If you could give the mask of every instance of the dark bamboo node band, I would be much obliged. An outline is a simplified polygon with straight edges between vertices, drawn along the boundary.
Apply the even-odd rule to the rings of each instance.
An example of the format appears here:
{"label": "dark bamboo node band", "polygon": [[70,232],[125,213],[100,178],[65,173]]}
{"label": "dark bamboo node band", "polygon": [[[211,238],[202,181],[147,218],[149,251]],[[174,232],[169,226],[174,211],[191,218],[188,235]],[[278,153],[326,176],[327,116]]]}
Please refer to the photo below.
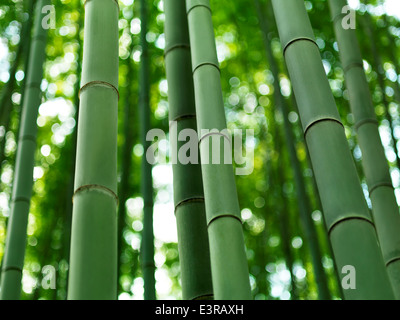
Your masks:
{"label": "dark bamboo node band", "polygon": [[291,45],[296,42],[301,41],[308,41],[313,43],[319,49],[318,45],[317,44],[314,39],[307,37],[298,37],[296,38],[291,39],[293,40],[288,41],[283,49],[283,55],[285,55],[286,51],[290,45]]}
{"label": "dark bamboo node band", "polygon": [[13,203],[18,202],[25,202],[30,203],[30,198],[21,196],[18,196],[12,199],[12,201]]}
{"label": "dark bamboo node band", "polygon": [[47,36],[46,35],[38,34],[33,36],[32,37],[32,42],[36,40],[40,40],[44,42],[47,40]]}
{"label": "dark bamboo node band", "polygon": [[166,57],[168,53],[177,49],[185,49],[190,50],[190,45],[186,43],[179,43],[174,45],[173,45],[167,48],[165,48],[164,53],[164,57]]}
{"label": "dark bamboo node band", "polygon": [[27,140],[31,141],[36,144],[36,136],[30,135],[23,135],[19,137],[20,142],[21,141],[23,140]]}
{"label": "dark bamboo node band", "polygon": [[354,126],[355,130],[358,130],[362,125],[366,124],[370,123],[368,124],[373,124],[378,126],[379,123],[378,123],[377,119],[369,118],[365,118],[367,119],[363,119],[355,123]]}
{"label": "dark bamboo node band", "polygon": [[212,15],[212,11],[210,7],[204,4],[197,4],[191,7],[187,10],[187,14],[188,16],[190,12],[194,9],[198,7],[202,7],[207,8],[210,12]]}
{"label": "dark bamboo node band", "polygon": [[171,120],[169,121],[173,122],[176,122],[187,119],[196,119],[196,114],[184,114],[179,116],[178,116]]}
{"label": "dark bamboo node band", "polygon": [[217,215],[213,217],[212,217],[210,221],[208,221],[207,226],[208,227],[215,221],[221,218],[227,217],[236,219],[236,220],[240,222],[240,224],[244,224],[243,223],[241,219],[241,218],[236,215],[232,214],[219,214],[221,215]]}
{"label": "dark bamboo node band", "polygon": [[208,133],[203,136],[199,139],[198,144],[200,145],[201,142],[206,138],[210,136],[217,135],[222,136],[228,140],[230,144],[232,143],[230,138],[224,134],[220,132],[211,132],[209,133]]}
{"label": "dark bamboo node band", "polygon": [[118,99],[119,101],[119,92],[117,88],[113,85],[107,82],[103,81],[90,81],[81,87],[78,94],[79,97],[79,99],[82,92],[83,91],[89,87],[98,86],[107,87],[112,89],[117,93]]}
{"label": "dark bamboo node band", "polygon": [[[119,11],[120,9],[119,5],[118,0],[110,0],[116,3],[118,8]],[[86,4],[86,3],[90,1],[94,1],[92,0],[85,0],[84,3],[84,8]]]}
{"label": "dark bamboo node band", "polygon": [[346,16],[347,14],[340,12],[337,14],[331,19],[332,23],[336,23],[337,22],[339,18],[342,18]]}
{"label": "dark bamboo node band", "polygon": [[12,271],[16,271],[22,273],[23,269],[22,271],[22,268],[14,266],[7,266],[9,267],[4,267],[2,270],[2,272]]}
{"label": "dark bamboo node band", "polygon": [[34,88],[40,90],[41,92],[40,83],[30,82],[29,84],[28,82],[25,86],[26,89],[30,88]]}
{"label": "dark bamboo node band", "polygon": [[99,190],[108,194],[116,201],[117,207],[119,203],[119,201],[118,197],[116,193],[110,189],[104,186],[95,184],[90,184],[88,185],[83,185],[76,189],[72,197],[72,202],[74,198],[79,192],[81,192],[87,190],[92,190],[99,191]]}
{"label": "dark bamboo node band", "polygon": [[375,226],[372,221],[364,217],[360,216],[354,216],[350,217],[345,217],[341,218],[333,223],[330,227],[328,231],[328,235],[330,235],[330,234],[334,228],[340,224],[349,220],[362,220],[369,223],[370,224],[375,228]]}
{"label": "dark bamboo node band", "polygon": [[396,257],[391,259],[387,262],[386,263],[386,267],[387,267],[391,264],[395,262],[400,260],[400,256],[398,257]]}
{"label": "dark bamboo node band", "polygon": [[192,300],[210,300],[211,297],[211,299],[215,296],[212,294],[202,294],[204,295],[200,295],[193,298]]}
{"label": "dark bamboo node band", "polygon": [[145,262],[140,265],[144,268],[156,268],[154,261],[150,262]]}
{"label": "dark bamboo node band", "polygon": [[193,70],[192,73],[194,74],[196,70],[198,70],[200,67],[208,65],[213,66],[220,72],[220,68],[219,65],[216,64],[212,62],[203,62],[205,63],[201,63],[196,66]]}
{"label": "dark bamboo node band", "polygon": [[174,212],[176,215],[177,208],[181,206],[188,203],[204,203],[205,200],[204,197],[195,197],[186,199],[180,201],[175,205]]}
{"label": "dark bamboo node band", "polygon": [[341,121],[332,117],[326,117],[322,118],[318,118],[314,120],[310,123],[307,126],[304,130],[304,137],[305,137],[311,127],[318,123],[326,121],[330,121],[335,122],[339,124],[344,128],[344,126]]}
{"label": "dark bamboo node band", "polygon": [[343,68],[343,69],[345,73],[352,69],[353,68],[357,68],[357,67],[362,69],[363,71],[364,69],[364,67],[362,62],[358,61],[353,61],[355,62],[350,62],[348,65]]}
{"label": "dark bamboo node band", "polygon": [[373,191],[380,187],[388,187],[392,189],[394,189],[394,188],[391,182],[382,182],[378,183],[374,185],[370,188],[369,189],[369,195],[371,195]]}

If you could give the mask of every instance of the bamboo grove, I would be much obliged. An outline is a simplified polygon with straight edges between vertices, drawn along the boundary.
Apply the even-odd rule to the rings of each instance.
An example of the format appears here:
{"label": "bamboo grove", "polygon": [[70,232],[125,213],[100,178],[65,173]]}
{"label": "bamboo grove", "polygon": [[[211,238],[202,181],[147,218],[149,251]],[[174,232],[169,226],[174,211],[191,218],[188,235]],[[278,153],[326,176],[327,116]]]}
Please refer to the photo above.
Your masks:
{"label": "bamboo grove", "polygon": [[1,261],[0,300],[113,300],[118,299],[261,300],[400,299],[400,144],[400,7],[395,0],[307,0],[219,0],[7,0],[0,5],[0,252]]}

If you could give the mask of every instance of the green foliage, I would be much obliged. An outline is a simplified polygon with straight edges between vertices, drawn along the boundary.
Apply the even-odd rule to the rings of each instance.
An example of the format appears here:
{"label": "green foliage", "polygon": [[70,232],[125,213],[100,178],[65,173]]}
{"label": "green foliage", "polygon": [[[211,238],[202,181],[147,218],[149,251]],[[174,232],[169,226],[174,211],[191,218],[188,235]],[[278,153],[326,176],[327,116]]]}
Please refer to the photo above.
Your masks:
{"label": "green foliage", "polygon": [[[285,142],[278,143],[276,131],[283,132],[283,116],[275,107],[273,82],[279,80],[283,95],[290,108],[289,112],[296,148],[312,209],[311,215],[317,232],[322,254],[322,260],[332,298],[337,299],[342,297],[315,187],[313,174],[308,159],[299,117],[288,78],[277,31],[273,23],[268,37],[280,71],[278,79],[273,78],[265,52],[258,16],[253,1],[211,0],[212,16],[221,72],[221,82],[228,129],[254,129],[254,140],[243,138],[243,142],[254,146],[254,172],[248,176],[236,176],[236,180],[249,268],[252,297],[256,299],[318,299],[318,294],[308,244],[300,223],[294,176]],[[77,109],[75,102],[80,77],[78,71],[79,50],[83,37],[78,20],[85,10],[77,9],[79,0],[53,0],[56,11],[56,29],[49,29],[44,73],[42,105],[39,109],[33,192],[29,216],[28,232],[21,299],[66,299],[69,262],[71,193],[75,147],[74,137]],[[119,299],[143,299],[143,276],[139,259],[143,212],[143,202],[140,190],[140,172],[141,160],[146,151],[139,139],[139,105],[140,24],[138,0],[121,0],[119,18],[120,53],[119,76],[118,173],[121,181],[125,134],[124,125],[126,96],[130,87],[132,150],[127,194],[125,224],[122,231],[123,248],[121,252]],[[384,94],[388,101],[396,138],[400,138],[399,97],[395,87],[399,84],[399,69],[400,23],[398,18],[381,15],[377,9],[383,0],[363,2],[357,13],[357,35],[360,45],[365,70],[396,195],[399,200],[400,173],[394,153],[382,98]],[[181,299],[180,271],[173,202],[171,165],[156,164],[153,169],[156,283],[157,297],[161,299]],[[353,156],[368,205],[370,201],[361,162],[362,157],[353,127],[354,121],[349,105],[349,101],[328,6],[325,0],[305,1],[328,78]],[[150,54],[150,92],[151,128],[159,128],[168,133],[168,95],[164,62],[164,17],[162,0],[148,1],[148,31],[146,36]],[[0,260],[3,256],[13,179],[23,79],[24,57],[19,63],[12,103],[13,111],[9,128],[0,127],[0,138],[5,139],[4,156],[0,180]],[[0,91],[5,87],[21,41],[21,26],[26,17],[27,0],[6,0],[0,4]],[[384,71],[385,93],[379,87],[370,42],[363,25],[365,10],[371,13],[372,23]],[[44,277],[43,268],[46,264],[56,268],[56,290],[41,287]],[[294,267],[289,271],[287,253],[283,248],[286,235]],[[280,226],[283,213],[288,218],[288,228],[284,235]],[[160,159],[166,152],[167,141],[160,141]],[[260,0],[264,6],[270,0]]]}

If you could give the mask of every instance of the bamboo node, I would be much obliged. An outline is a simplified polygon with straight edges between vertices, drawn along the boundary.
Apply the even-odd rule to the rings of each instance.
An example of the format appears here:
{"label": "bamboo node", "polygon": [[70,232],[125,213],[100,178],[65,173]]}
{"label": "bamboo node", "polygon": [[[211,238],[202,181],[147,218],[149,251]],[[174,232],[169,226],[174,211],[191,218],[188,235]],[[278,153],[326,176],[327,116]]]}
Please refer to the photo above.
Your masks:
{"label": "bamboo node", "polygon": [[232,148],[232,143],[231,138],[221,132],[210,132],[204,135],[198,140],[198,142],[199,146],[201,142],[206,138],[210,136],[217,135],[223,136],[223,137],[227,139],[231,146]]}
{"label": "bamboo node", "polygon": [[210,7],[204,4],[197,4],[191,7],[187,10],[187,15],[189,15],[189,14],[194,8],[201,7],[207,8],[210,12],[212,15],[212,11]]}
{"label": "bamboo node", "polygon": [[194,74],[196,70],[198,70],[200,67],[208,65],[213,66],[220,72],[220,69],[218,65],[214,63],[210,62],[203,62],[205,63],[201,63],[194,67],[192,73]]}
{"label": "bamboo node", "polygon": [[350,220],[362,220],[369,223],[375,230],[375,226],[372,221],[365,217],[359,216],[352,216],[350,217],[343,217],[334,222],[331,225],[328,230],[328,235],[330,236],[331,233],[334,228],[343,222]]}
{"label": "bamboo node", "polygon": [[[120,10],[120,9],[119,5],[118,0],[111,0],[116,3],[118,10],[119,12]],[[92,0],[85,0],[83,5],[85,9],[85,7],[86,3]]]}
{"label": "bamboo node", "polygon": [[307,37],[296,37],[286,43],[283,49],[283,54],[285,57],[286,50],[287,50],[289,46],[296,42],[301,41],[307,41],[311,42],[316,45],[319,51],[319,48],[317,44],[314,39]]}
{"label": "bamboo node", "polygon": [[116,203],[118,207],[119,201],[119,199],[116,193],[112,190],[107,187],[100,185],[94,184],[90,184],[88,185],[84,185],[77,188],[74,193],[72,197],[72,202],[74,201],[74,197],[80,192],[87,190],[94,190],[106,193],[107,194],[112,196],[116,202]]}
{"label": "bamboo node", "polygon": [[196,114],[184,114],[179,116],[178,116],[171,120],[169,121],[173,122],[176,122],[187,119],[196,119]]}
{"label": "bamboo node", "polygon": [[78,94],[79,99],[82,92],[83,91],[89,87],[95,86],[106,87],[113,89],[117,94],[119,101],[119,92],[117,88],[113,85],[110,83],[103,81],[90,81],[81,87]]}
{"label": "bamboo node", "polygon": [[341,121],[335,118],[331,117],[321,117],[323,118],[318,118],[313,120],[313,121],[308,124],[304,130],[304,137],[306,136],[310,128],[316,124],[320,122],[326,121],[330,121],[335,122],[339,124],[343,127],[344,127]]}
{"label": "bamboo node", "polygon": [[180,201],[175,205],[174,212],[176,215],[177,208],[181,206],[188,203],[204,203],[205,200],[204,197],[194,197],[186,199]]}
{"label": "bamboo node", "polygon": [[394,188],[391,182],[390,182],[384,181],[386,182],[381,182],[377,183],[369,188],[368,193],[369,191],[369,195],[371,195],[373,191],[375,191],[377,188],[382,187],[389,187],[393,189],[394,189]]}
{"label": "bamboo node", "polygon": [[233,218],[240,222],[240,224],[244,224],[243,223],[241,219],[241,218],[236,215],[232,214],[218,214],[210,219],[207,223],[207,227],[208,227],[212,224],[211,223],[220,218],[229,217],[229,218]]}
{"label": "bamboo node", "polygon": [[190,45],[186,43],[180,43],[173,45],[169,47],[166,47],[164,51],[164,57],[166,57],[168,53],[175,50],[176,49],[185,49],[190,50]]}
{"label": "bamboo node", "polygon": [[387,262],[386,263],[386,267],[387,267],[392,263],[396,262],[396,261],[400,260],[400,256],[396,256],[398,257],[395,257],[391,259]]}
{"label": "bamboo node", "polygon": [[368,118],[367,119],[363,119],[359,121],[354,124],[354,127],[356,131],[363,125],[368,123],[377,125],[378,127],[378,121],[376,119]]}

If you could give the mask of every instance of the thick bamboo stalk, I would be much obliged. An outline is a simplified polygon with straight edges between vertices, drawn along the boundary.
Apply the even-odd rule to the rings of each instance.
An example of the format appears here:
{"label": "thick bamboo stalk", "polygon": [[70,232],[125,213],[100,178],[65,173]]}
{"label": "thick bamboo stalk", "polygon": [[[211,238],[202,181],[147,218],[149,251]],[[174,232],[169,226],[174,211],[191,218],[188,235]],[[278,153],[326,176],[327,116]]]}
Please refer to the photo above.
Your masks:
{"label": "thick bamboo stalk", "polygon": [[118,85],[118,64],[119,60],[118,49],[118,3],[114,0],[88,0],[85,4],[85,22],[81,90],[80,88],[80,103],[75,180],[75,188],[73,210],[68,299],[73,300],[92,299],[101,300],[116,299],[117,279],[117,209],[118,199],[116,194],[117,190],[117,129]]}
{"label": "thick bamboo stalk", "polygon": [[[223,149],[224,143],[228,143],[229,137],[222,133],[226,126],[220,76],[209,0],[186,0],[186,8],[188,17],[195,96],[197,120],[197,127],[200,132],[205,129],[210,130],[216,129],[220,132],[206,135],[199,134],[201,162],[209,240],[213,288],[215,299],[250,299],[251,295],[248,268],[245,250],[241,218],[232,164],[224,163]],[[212,154],[212,146],[210,137],[219,139],[221,148],[219,164],[211,164],[210,159],[206,159],[205,154]]]}
{"label": "thick bamboo stalk", "polygon": [[41,94],[40,85],[42,80],[43,70],[43,64],[45,60],[45,50],[47,34],[47,30],[42,28],[41,23],[43,16],[40,9],[45,5],[51,3],[47,0],[37,1],[31,52],[24,99],[20,133],[18,140],[18,144],[13,191],[11,203],[11,211],[7,231],[7,235],[4,258],[3,256],[0,298],[5,300],[16,299],[20,299],[22,271],[24,263],[26,237],[26,233],[32,189],[33,176],[34,156],[36,148],[36,139],[37,129],[36,120],[41,99]]}
{"label": "thick bamboo stalk", "polygon": [[282,94],[279,79],[279,68],[272,51],[271,45],[268,36],[271,30],[270,24],[264,14],[264,11],[259,0],[255,0],[256,7],[259,17],[260,24],[263,34],[263,39],[270,68],[274,78],[274,100],[277,108],[282,112],[284,123],[284,133],[288,150],[290,161],[293,171],[300,217],[301,222],[306,240],[309,246],[316,284],[317,284],[319,299],[326,300],[330,300],[330,294],[324,269],[322,263],[322,257],[315,226],[311,217],[311,206],[309,198],[306,191],[305,183],[300,164],[295,147],[295,141],[292,130],[292,126],[289,120],[289,111],[287,103]]}
{"label": "thick bamboo stalk", "polygon": [[308,16],[303,1],[299,0],[272,0],[273,6],[286,62],[298,105],[302,124],[324,210],[325,221],[339,273],[343,282],[349,278],[343,278],[348,275],[347,266],[353,271],[350,275],[355,281],[355,288],[342,287],[345,299],[393,299],[394,295],[387,274],[377,239],[375,229],[359,181],[340,118],[324,69]]}
{"label": "thick bamboo stalk", "polygon": [[[153,208],[154,204],[153,197],[152,166],[143,154],[141,166],[141,191],[143,198],[144,205],[143,214],[143,224],[141,250],[142,266],[144,285],[144,300],[156,300],[154,272],[155,274],[154,252],[153,217]],[[148,30],[147,23],[148,19],[147,4],[146,0],[140,0],[140,10],[141,26],[140,41],[142,49],[141,55],[139,88],[139,112],[141,125],[140,129],[141,141],[145,151],[150,147],[150,142],[146,140],[146,133],[151,129],[150,122],[150,61],[148,45],[146,35]]]}
{"label": "thick bamboo stalk", "polygon": [[[174,185],[174,198],[178,235],[178,245],[180,256],[182,287],[182,299],[208,299],[212,297],[213,293],[211,274],[209,246],[204,201],[203,187],[200,164],[182,164],[179,160],[173,165]],[[185,129],[196,130],[196,115],[191,64],[190,48],[185,0],[165,0],[164,4],[165,18],[165,34],[166,40],[165,61],[168,84],[169,118],[172,123],[171,132],[176,131],[177,136]],[[171,140],[171,149],[174,153],[182,147],[186,142],[180,141],[174,136]]]}
{"label": "thick bamboo stalk", "polygon": [[372,211],[375,224],[384,259],[397,300],[400,299],[400,216],[390,175],[389,168],[379,134],[379,130],[370,93],[363,66],[361,53],[357,40],[356,31],[352,29],[344,29],[341,24],[343,16],[341,8],[348,4],[346,0],[329,0],[332,18],[339,47],[339,51],[349,93],[351,110],[354,116],[356,133],[362,154],[362,162],[372,204]]}

